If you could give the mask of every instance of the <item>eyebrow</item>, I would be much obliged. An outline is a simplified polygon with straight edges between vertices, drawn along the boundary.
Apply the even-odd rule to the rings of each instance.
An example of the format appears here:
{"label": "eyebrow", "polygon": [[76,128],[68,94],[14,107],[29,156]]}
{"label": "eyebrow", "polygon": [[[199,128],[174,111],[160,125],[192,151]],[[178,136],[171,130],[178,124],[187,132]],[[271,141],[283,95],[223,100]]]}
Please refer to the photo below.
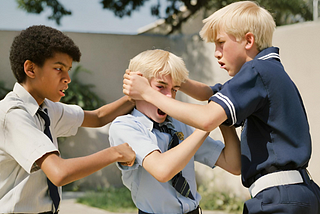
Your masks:
{"label": "eyebrow", "polygon": [[[67,65],[62,62],[59,61],[52,64],[58,64],[63,66],[67,68],[68,68],[68,67]],[[70,67],[69,68],[70,71],[72,67],[72,66]]]}
{"label": "eyebrow", "polygon": [[219,42],[221,40],[221,36],[218,37],[218,35],[215,39],[214,37],[214,42]]}
{"label": "eyebrow", "polygon": [[[168,85],[168,83],[160,80],[156,81],[161,84]],[[182,86],[176,85],[178,86],[173,86],[173,88],[180,88]]]}
{"label": "eyebrow", "polygon": [[161,84],[168,85],[168,83],[160,80],[156,81]]}

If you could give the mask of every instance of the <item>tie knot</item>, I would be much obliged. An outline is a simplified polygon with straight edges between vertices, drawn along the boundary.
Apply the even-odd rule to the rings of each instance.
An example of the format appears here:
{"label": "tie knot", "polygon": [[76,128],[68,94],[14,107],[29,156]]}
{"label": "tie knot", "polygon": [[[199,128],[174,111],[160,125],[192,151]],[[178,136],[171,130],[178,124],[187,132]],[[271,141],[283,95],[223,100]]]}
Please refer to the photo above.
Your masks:
{"label": "tie knot", "polygon": [[45,126],[50,126],[50,120],[48,115],[47,114],[47,109],[44,109],[45,112],[44,112],[39,108],[37,112],[43,119],[45,122]]}
{"label": "tie knot", "polygon": [[153,123],[153,128],[159,130],[161,132],[167,133],[171,135],[173,135],[173,134],[175,131],[171,128],[169,127],[165,124],[160,124],[156,122]]}

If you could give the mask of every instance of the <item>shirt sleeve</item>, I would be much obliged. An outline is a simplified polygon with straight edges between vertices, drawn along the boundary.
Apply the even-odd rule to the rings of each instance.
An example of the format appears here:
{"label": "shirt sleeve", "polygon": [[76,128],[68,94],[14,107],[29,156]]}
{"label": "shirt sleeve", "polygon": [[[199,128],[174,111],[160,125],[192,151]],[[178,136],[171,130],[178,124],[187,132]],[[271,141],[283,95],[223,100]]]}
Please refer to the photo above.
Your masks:
{"label": "shirt sleeve", "polygon": [[30,173],[34,162],[47,153],[55,151],[59,152],[52,142],[42,131],[38,129],[36,125],[33,117],[24,109],[19,108],[15,108],[8,111],[5,117],[3,127],[4,125],[4,150],[9,154],[22,166],[24,170]]}
{"label": "shirt sleeve", "polygon": [[264,85],[260,75],[259,74],[252,65],[251,63],[246,63],[240,71],[230,80],[223,85],[217,93],[212,96],[209,100],[217,103],[223,107],[226,113],[228,118],[225,122],[225,125],[231,125],[240,126],[243,121],[250,115],[254,112],[258,110],[266,100],[267,92]]}
{"label": "shirt sleeve", "polygon": [[[213,168],[214,167],[216,162],[220,155],[223,148],[225,147],[223,143],[220,141],[215,140],[210,137],[207,137],[195,154],[194,156],[194,160],[201,163]],[[194,132],[195,128],[192,127],[175,120],[173,120],[174,122],[175,127],[176,127],[182,131],[185,135],[185,139],[188,137]]]}
{"label": "shirt sleeve", "polygon": [[128,143],[136,153],[136,159],[134,165],[131,167],[126,167],[119,164],[118,165],[122,170],[131,169],[135,169],[139,166],[142,166],[142,163],[145,157],[153,151],[160,150],[157,144],[157,140],[155,135],[141,124],[139,121],[134,121],[132,116],[126,115],[128,116],[119,117],[114,121],[112,123],[109,130],[109,140],[111,146],[116,146],[124,143]]}
{"label": "shirt sleeve", "polygon": [[206,165],[212,168],[214,167],[216,162],[225,146],[224,145],[221,141],[215,140],[208,136],[201,146],[197,151],[194,157],[196,161]]}
{"label": "shirt sleeve", "polygon": [[75,105],[69,105],[57,102],[58,103],[49,102],[48,100],[47,104],[49,108],[49,116],[52,122],[52,127],[54,128],[54,132],[57,138],[58,137],[65,137],[72,136],[76,134],[83,121],[84,117],[84,113],[83,109],[79,106]]}

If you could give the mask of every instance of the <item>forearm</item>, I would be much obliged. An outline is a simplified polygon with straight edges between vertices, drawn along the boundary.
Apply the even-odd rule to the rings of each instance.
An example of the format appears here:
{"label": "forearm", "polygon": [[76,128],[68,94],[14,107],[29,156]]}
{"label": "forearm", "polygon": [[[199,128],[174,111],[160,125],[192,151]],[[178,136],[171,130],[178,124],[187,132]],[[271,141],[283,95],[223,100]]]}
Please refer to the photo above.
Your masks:
{"label": "forearm", "polygon": [[54,153],[49,153],[45,155],[38,160],[36,162],[46,175],[54,184],[58,186],[62,186],[74,181],[80,179],[89,175],[115,162],[121,162],[126,164],[130,166],[134,163],[135,157],[135,153],[127,143],[114,147],[108,148],[88,156],[68,159],[64,159],[60,157]]}
{"label": "forearm", "polygon": [[151,89],[146,91],[142,95],[143,99],[153,104],[166,113],[172,117],[186,124],[199,129],[206,131],[211,131],[219,126],[223,122],[227,119],[227,117],[224,110],[221,106],[214,102],[210,102],[209,104],[204,105],[200,105],[196,104],[186,103],[170,98],[156,91],[156,90]]}
{"label": "forearm", "polygon": [[160,182],[166,182],[170,180],[175,175],[183,169],[194,155],[208,135],[210,133],[199,130],[197,130],[181,143],[177,146],[163,153],[158,152],[154,152],[149,155],[144,159],[143,163],[143,167]]}
{"label": "forearm", "polygon": [[226,170],[233,174],[239,175],[241,172],[241,156],[240,141],[234,127],[229,127],[222,125],[219,126],[225,142],[225,147],[221,154],[221,157],[220,166]]}
{"label": "forearm", "polygon": [[111,103],[105,105],[93,111],[85,111],[84,122],[83,120],[82,127],[100,127],[105,125],[111,122],[117,117],[121,115],[123,115],[130,112],[133,108],[135,104],[134,103],[128,96],[123,96],[123,97]]}
{"label": "forearm", "polygon": [[189,79],[185,81],[187,82],[182,83],[180,88],[180,92],[181,91],[197,100],[202,101],[207,101],[213,94],[212,90],[209,86],[205,84],[194,80]]}

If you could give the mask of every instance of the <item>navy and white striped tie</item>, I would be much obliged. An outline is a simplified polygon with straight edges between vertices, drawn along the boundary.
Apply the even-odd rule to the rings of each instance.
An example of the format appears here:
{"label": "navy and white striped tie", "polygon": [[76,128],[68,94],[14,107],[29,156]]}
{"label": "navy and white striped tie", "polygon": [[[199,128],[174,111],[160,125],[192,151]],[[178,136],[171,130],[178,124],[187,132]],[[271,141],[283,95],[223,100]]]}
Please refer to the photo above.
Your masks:
{"label": "navy and white striped tie", "polygon": [[[56,186],[47,178],[48,187],[49,191],[49,194],[52,200],[54,205],[55,211],[57,213],[59,206],[60,201],[60,197],[57,186]],[[51,141],[53,141],[51,133],[49,128],[50,124],[50,120],[48,115],[47,114],[47,109],[44,109],[45,112],[41,111],[40,107],[37,112],[37,114],[41,116],[45,122],[45,126],[44,133],[49,137]]]}
{"label": "navy and white striped tie", "polygon": [[[193,200],[194,200],[194,198],[191,192],[190,187],[188,183],[182,174],[182,171],[180,171],[171,179],[173,187],[175,188],[177,192],[186,197],[188,197]],[[171,139],[168,145],[168,150],[178,145],[179,143],[179,139],[177,135],[177,131],[165,125],[162,125],[158,123],[154,122],[154,128],[160,130],[158,131],[168,133],[171,135]]]}

